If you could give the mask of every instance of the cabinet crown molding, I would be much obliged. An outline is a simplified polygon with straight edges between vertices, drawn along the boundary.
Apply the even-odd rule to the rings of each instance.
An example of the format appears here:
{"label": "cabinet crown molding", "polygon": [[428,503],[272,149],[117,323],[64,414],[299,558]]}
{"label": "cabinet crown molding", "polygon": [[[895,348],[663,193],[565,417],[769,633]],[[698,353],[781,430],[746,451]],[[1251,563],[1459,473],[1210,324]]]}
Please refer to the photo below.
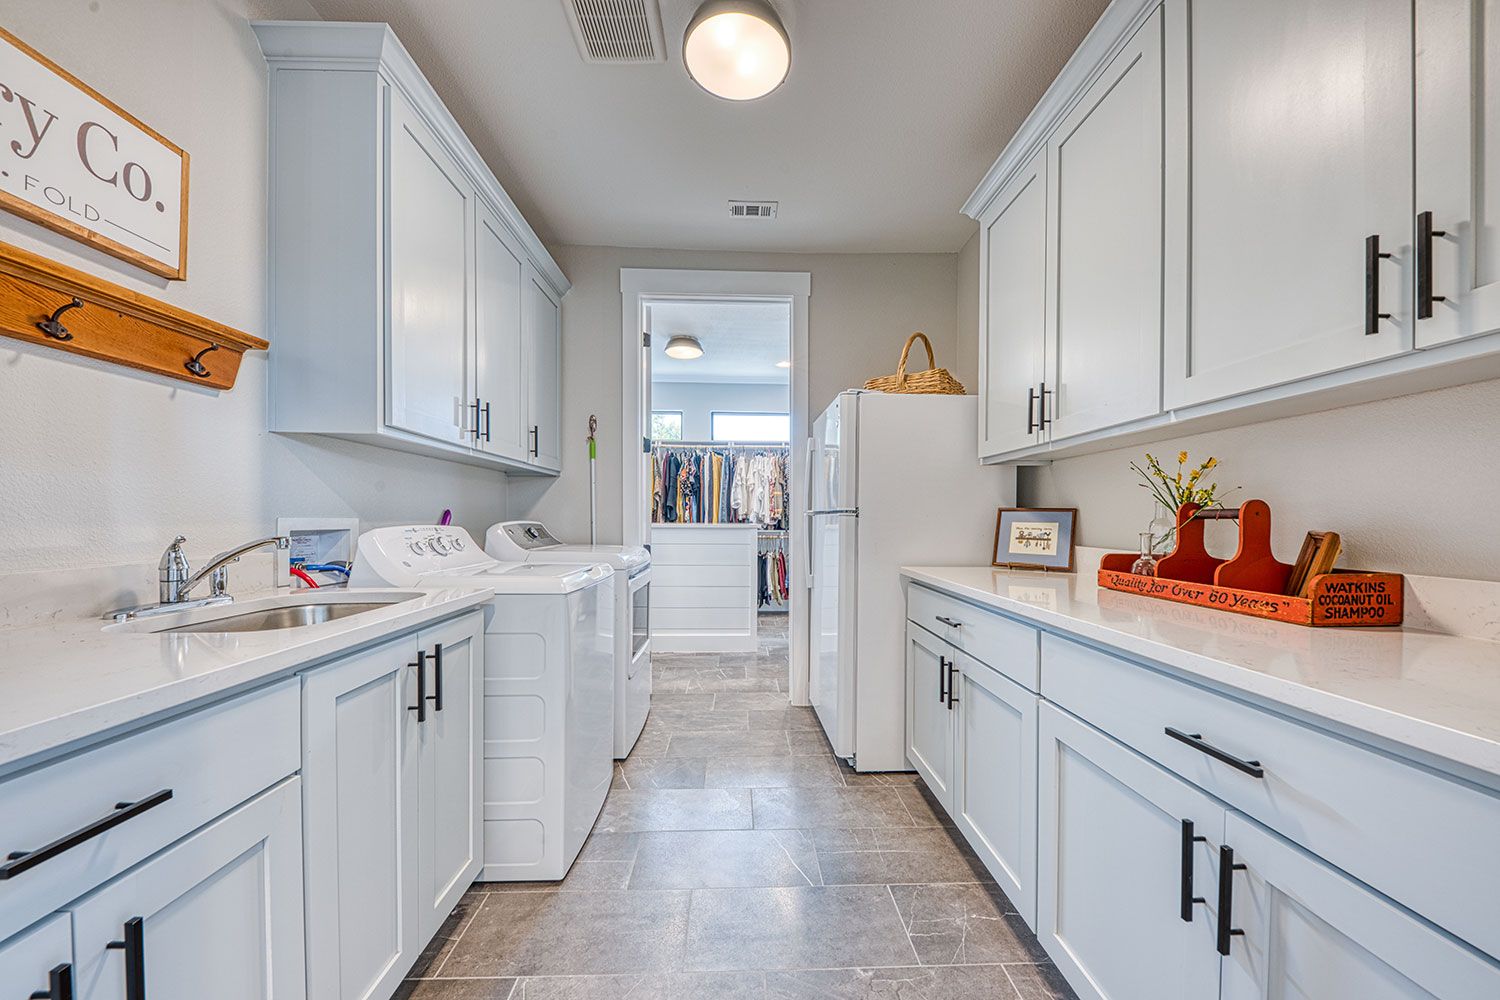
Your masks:
{"label": "cabinet crown molding", "polygon": [[1161,4],[1163,0],[1114,0],[1091,29],[962,207],[962,214],[979,221],[990,208],[996,196],[1045,144],[1054,128],[1140,27]]}
{"label": "cabinet crown molding", "polygon": [[377,22],[257,21],[251,23],[263,55],[273,72],[279,69],[310,69],[377,72],[402,91],[472,181],[480,197],[525,249],[542,277],[559,298],[567,294],[572,285],[434,89],[427,77],[388,24]]}

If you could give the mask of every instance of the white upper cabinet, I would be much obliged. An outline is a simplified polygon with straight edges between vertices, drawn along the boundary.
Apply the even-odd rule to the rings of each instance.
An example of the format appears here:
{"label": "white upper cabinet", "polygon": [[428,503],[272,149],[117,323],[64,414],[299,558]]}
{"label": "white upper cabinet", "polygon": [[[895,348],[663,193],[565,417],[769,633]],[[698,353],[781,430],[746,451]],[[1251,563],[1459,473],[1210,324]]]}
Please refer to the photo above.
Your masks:
{"label": "white upper cabinet", "polygon": [[1038,407],[1043,377],[1043,356],[1046,325],[1047,265],[1047,199],[1046,152],[1044,148],[1019,170],[995,199],[993,210],[982,218],[981,259],[982,285],[980,355],[980,458],[985,458],[1039,443],[1042,434]]}
{"label": "white upper cabinet", "polygon": [[[1411,344],[1411,297],[1403,293],[1412,271],[1412,5],[1358,0],[1173,0],[1166,5],[1168,48],[1167,318],[1165,400],[1169,409],[1259,389],[1396,354]],[[1380,303],[1373,333],[1366,329],[1366,244],[1372,235],[1389,257],[1373,262]]]}
{"label": "white upper cabinet", "polygon": [[560,305],[534,268],[528,266],[525,277],[525,305],[523,319],[528,356],[527,366],[530,373],[528,408],[530,420],[530,452],[532,461],[543,468],[557,470],[561,464],[561,417],[560,413],[561,331]]}
{"label": "white upper cabinet", "polygon": [[477,448],[505,457],[525,462],[528,451],[526,395],[528,388],[521,383],[525,365],[522,328],[524,262],[499,218],[481,206],[478,216],[476,254],[476,379],[475,406],[471,418]]}
{"label": "white upper cabinet", "polygon": [[1159,11],[1139,29],[1048,140],[1051,182],[1049,286],[1043,423],[1050,438],[1067,438],[1159,412],[1162,332],[1161,255],[1163,154],[1162,143],[1162,19]]}
{"label": "white upper cabinet", "polygon": [[462,172],[404,98],[389,90],[388,156],[389,186],[388,254],[390,281],[388,423],[394,427],[449,443],[461,443],[471,364],[468,348],[470,230],[474,196]]}
{"label": "white upper cabinet", "polygon": [[[1486,139],[1500,136],[1500,4],[1495,0],[1418,0],[1416,28],[1416,202],[1419,254],[1430,253],[1430,280],[1421,272],[1427,261],[1418,256],[1416,346],[1424,348],[1500,330],[1500,152]],[[1425,212],[1434,235],[1428,240],[1423,229]]]}
{"label": "white upper cabinet", "polygon": [[[560,393],[558,306],[570,285],[390,29],[383,24],[264,22],[253,25],[271,70],[270,173],[270,430],[322,434],[513,471],[555,474],[561,464],[556,411]],[[529,343],[532,329],[546,331],[546,345]]]}

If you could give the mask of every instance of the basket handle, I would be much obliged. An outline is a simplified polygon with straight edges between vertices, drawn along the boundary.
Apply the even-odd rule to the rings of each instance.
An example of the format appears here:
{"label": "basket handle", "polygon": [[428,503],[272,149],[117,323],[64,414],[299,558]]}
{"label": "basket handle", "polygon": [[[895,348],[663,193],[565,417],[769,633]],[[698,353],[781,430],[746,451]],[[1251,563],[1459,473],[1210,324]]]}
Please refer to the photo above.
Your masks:
{"label": "basket handle", "polygon": [[915,332],[907,339],[902,352],[896,373],[899,385],[905,385],[907,363],[912,346],[919,338],[925,347],[929,361],[928,370],[936,368],[935,357],[931,343],[923,332]]}

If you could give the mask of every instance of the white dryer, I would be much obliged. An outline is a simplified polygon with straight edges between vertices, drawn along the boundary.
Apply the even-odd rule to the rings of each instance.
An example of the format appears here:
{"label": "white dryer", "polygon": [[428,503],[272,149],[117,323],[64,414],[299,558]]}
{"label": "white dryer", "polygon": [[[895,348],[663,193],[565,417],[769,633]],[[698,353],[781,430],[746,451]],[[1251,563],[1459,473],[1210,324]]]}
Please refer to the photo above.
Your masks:
{"label": "white dryer", "polygon": [[614,697],[613,568],[603,564],[535,564],[503,562],[486,554],[464,529],[453,526],[420,525],[374,529],[361,536],[351,576],[351,587],[446,587],[459,584],[487,587],[495,593],[485,612],[484,687],[484,861],[480,881],[559,880],[567,873],[597,818],[612,780],[612,730]]}
{"label": "white dryer", "polygon": [[513,521],[494,524],[486,533],[486,552],[499,560],[549,564],[600,562],[613,567],[615,579],[613,639],[615,654],[614,758],[625,760],[638,739],[650,710],[652,689],[650,607],[651,558],[648,549],[638,546],[563,544],[542,523],[534,521]]}

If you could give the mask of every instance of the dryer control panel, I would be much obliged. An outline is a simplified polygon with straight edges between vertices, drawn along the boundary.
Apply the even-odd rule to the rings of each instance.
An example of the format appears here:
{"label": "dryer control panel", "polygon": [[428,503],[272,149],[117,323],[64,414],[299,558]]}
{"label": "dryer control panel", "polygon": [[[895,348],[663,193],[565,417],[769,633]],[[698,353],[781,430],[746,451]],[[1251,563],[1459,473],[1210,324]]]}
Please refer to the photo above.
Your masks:
{"label": "dryer control panel", "polygon": [[523,552],[552,547],[562,544],[540,521],[512,521],[497,526],[502,530],[505,537]]}

